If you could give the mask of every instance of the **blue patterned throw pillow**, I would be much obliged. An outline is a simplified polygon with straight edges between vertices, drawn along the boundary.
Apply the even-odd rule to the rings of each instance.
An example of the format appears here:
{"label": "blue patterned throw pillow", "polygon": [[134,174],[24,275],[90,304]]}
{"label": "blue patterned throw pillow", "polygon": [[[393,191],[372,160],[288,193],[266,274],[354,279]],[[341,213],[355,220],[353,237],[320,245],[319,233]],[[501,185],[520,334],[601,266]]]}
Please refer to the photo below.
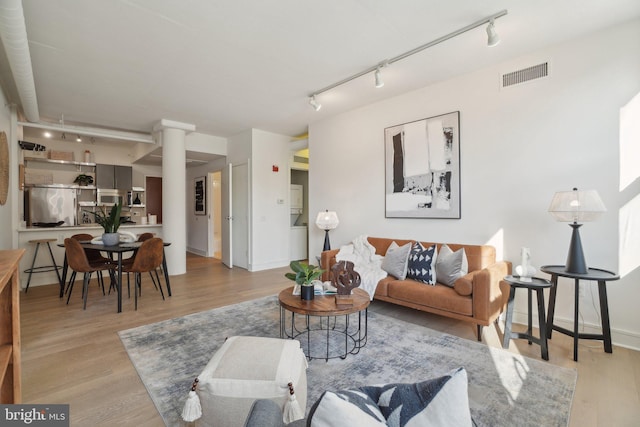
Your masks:
{"label": "blue patterned throw pillow", "polygon": [[468,380],[465,368],[459,368],[441,377],[413,384],[398,383],[378,386],[366,386],[355,389],[324,393],[311,409],[308,418],[308,427],[333,427],[337,425],[352,426],[386,426],[397,427],[418,426],[467,427],[473,425],[470,413],[468,395]]}
{"label": "blue patterned throw pillow", "polygon": [[412,248],[408,258],[407,278],[422,282],[431,285],[435,285],[436,281],[436,274],[435,269],[437,253],[436,245],[432,245],[426,248],[419,242],[415,242]]}

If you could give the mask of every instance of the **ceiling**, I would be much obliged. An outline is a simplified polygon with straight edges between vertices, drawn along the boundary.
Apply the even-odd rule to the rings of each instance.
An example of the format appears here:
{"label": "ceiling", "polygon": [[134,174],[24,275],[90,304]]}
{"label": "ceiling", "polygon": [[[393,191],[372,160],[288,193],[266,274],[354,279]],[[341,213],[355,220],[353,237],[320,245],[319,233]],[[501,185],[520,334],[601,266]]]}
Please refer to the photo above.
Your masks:
{"label": "ceiling", "polygon": [[[227,137],[252,128],[293,136],[305,133],[309,124],[323,118],[413,90],[640,16],[639,0],[462,0],[446,2],[439,0],[276,0],[183,0],[22,0],[40,116],[42,121],[75,123],[147,133],[162,118],[196,125],[196,132]],[[307,102],[311,93],[506,8],[509,14],[495,21],[502,43],[490,49],[486,47],[485,25],[382,69],[385,86],[377,90],[370,74],[317,96],[323,108],[316,113]],[[10,102],[19,103],[5,59],[0,61],[0,79]]]}

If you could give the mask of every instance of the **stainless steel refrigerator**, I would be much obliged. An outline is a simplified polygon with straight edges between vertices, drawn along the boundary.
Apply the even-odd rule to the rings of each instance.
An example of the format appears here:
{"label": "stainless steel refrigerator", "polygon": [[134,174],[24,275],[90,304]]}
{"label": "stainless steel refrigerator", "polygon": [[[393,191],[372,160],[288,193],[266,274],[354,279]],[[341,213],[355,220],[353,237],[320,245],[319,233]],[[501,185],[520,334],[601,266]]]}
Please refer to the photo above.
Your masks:
{"label": "stainless steel refrigerator", "polygon": [[32,187],[25,189],[25,219],[28,226],[52,226],[61,225],[72,226],[77,225],[77,201],[76,188],[71,188],[50,186],[48,187]]}

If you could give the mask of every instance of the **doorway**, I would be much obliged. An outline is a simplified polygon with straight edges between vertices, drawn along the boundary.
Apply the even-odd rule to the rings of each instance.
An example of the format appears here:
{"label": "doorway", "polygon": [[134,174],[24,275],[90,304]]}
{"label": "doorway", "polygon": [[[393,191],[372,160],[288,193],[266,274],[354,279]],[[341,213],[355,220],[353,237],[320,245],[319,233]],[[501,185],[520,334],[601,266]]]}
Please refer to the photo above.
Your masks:
{"label": "doorway", "polygon": [[157,215],[157,220],[158,224],[163,224],[162,213],[162,177],[157,177],[145,176],[146,200],[146,210],[147,214]]}
{"label": "doorway", "polygon": [[208,174],[209,190],[207,197],[209,204],[208,212],[210,212],[209,217],[209,235],[207,256],[218,259],[222,259],[222,205],[221,182],[222,173],[219,171]]}

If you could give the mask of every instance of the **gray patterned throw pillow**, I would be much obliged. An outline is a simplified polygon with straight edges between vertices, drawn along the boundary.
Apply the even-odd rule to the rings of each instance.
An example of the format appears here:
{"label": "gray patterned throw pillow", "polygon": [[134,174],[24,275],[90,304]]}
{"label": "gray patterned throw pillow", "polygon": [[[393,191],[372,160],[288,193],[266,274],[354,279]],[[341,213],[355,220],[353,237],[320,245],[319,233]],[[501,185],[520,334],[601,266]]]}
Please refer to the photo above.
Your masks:
{"label": "gray patterned throw pillow", "polygon": [[336,420],[340,420],[340,425],[351,426],[390,426],[395,427],[418,426],[466,427],[472,425],[468,396],[468,380],[465,368],[459,368],[441,377],[412,384],[397,383],[378,386],[367,386],[354,389],[331,392],[325,392],[309,411],[308,425],[312,427],[332,427],[336,425]]}

